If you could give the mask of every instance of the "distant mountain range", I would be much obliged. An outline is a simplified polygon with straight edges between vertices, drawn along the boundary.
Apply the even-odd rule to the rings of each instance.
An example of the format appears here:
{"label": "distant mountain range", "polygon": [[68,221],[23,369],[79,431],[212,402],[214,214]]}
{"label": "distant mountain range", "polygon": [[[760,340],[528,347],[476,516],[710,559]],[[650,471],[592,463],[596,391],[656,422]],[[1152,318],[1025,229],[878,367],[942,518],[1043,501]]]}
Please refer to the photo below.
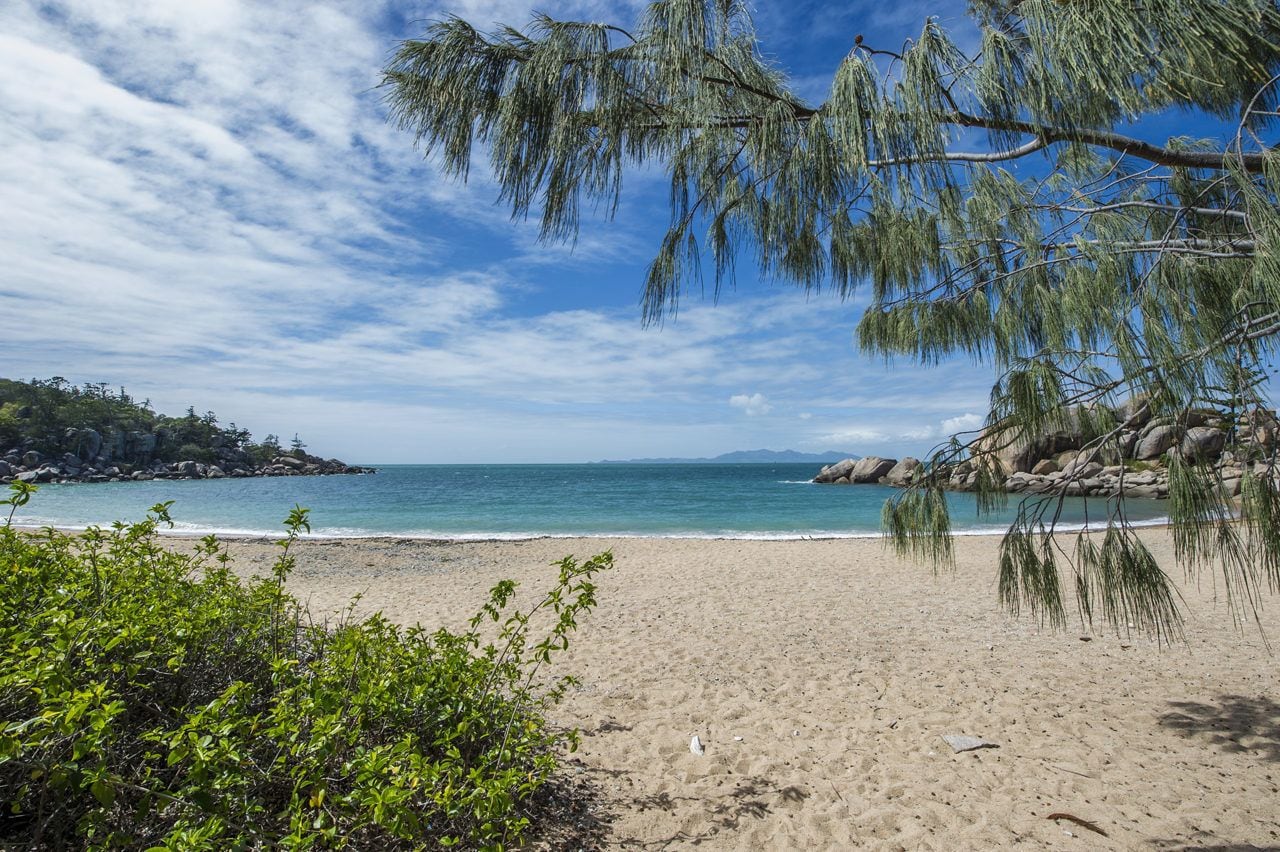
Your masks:
{"label": "distant mountain range", "polygon": [[717,464],[744,463],[820,463],[825,464],[849,458],[860,458],[852,453],[832,451],[817,453],[808,453],[789,450],[777,451],[761,449],[725,453],[712,458],[683,458],[675,457],[620,460],[601,460],[601,464]]}

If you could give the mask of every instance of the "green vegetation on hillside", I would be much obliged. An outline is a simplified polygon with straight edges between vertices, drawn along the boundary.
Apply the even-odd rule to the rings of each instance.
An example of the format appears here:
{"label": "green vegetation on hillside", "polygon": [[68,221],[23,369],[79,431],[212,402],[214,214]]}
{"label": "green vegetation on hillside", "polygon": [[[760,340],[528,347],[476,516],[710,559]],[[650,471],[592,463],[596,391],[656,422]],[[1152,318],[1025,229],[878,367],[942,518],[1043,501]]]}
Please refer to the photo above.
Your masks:
{"label": "green vegetation on hillside", "polygon": [[[500,849],[539,827],[533,798],[557,769],[557,756],[577,735],[551,727],[542,714],[572,681],[542,682],[542,667],[567,645],[577,619],[596,604],[592,577],[612,564],[608,552],[580,564],[570,557],[558,564],[557,586],[531,610],[511,611],[514,582],[500,583],[464,633],[397,628],[378,614],[358,621],[349,613],[336,625],[317,624],[284,587],[296,559],[289,549],[300,531],[309,529],[306,510],[294,509],[271,576],[245,582],[231,572],[227,550],[210,535],[190,554],[174,552],[157,540],[157,529],[170,520],[166,503],[140,523],[67,535],[49,529],[37,535],[0,527],[0,562],[6,569],[0,604],[0,848],[169,849],[413,849],[435,846]],[[26,502],[34,487],[14,482],[7,515]]]}
{"label": "green vegetation on hillside", "polygon": [[[128,435],[154,436],[154,448],[147,451],[148,460],[169,462],[190,460],[208,463],[216,462],[218,449],[244,452],[253,463],[264,464],[283,453],[277,436],[269,434],[262,442],[254,442],[249,431],[232,424],[221,426],[212,410],[198,416],[192,407],[180,418],[156,413],[147,400],[136,402],[123,387],[117,391],[104,383],[75,386],[59,376],[45,380],[35,379],[26,382],[0,378],[0,452],[18,446],[51,455],[69,452],[79,455],[85,432],[96,432],[118,459],[129,456]],[[142,446],[152,446],[149,438]],[[77,433],[69,437],[69,429]]]}

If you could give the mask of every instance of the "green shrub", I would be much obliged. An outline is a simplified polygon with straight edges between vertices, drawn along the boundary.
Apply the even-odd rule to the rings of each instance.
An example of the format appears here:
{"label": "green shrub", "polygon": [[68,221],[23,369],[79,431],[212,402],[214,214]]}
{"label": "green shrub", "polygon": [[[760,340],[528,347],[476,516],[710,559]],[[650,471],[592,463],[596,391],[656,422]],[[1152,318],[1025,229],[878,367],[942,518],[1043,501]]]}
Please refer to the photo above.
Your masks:
{"label": "green shrub", "polygon": [[191,443],[181,445],[174,455],[174,461],[194,461],[206,464],[214,464],[217,460],[216,452],[208,447],[202,447]]}
{"label": "green shrub", "polygon": [[[534,609],[506,614],[516,584],[501,582],[465,633],[398,628],[379,615],[355,621],[349,611],[335,627],[316,625],[283,587],[295,560],[289,546],[308,525],[306,509],[294,509],[271,578],[241,580],[229,570],[227,550],[211,535],[192,554],[174,552],[157,540],[170,506],[162,503],[140,523],[67,535],[49,529],[34,535],[0,527],[0,767],[0,847],[183,849],[501,847],[518,841],[529,824],[528,801],[556,770],[559,750],[576,745],[576,734],[549,727],[542,712],[561,697],[571,678],[544,684],[537,675],[596,601],[591,577],[613,562],[608,552],[580,564],[569,557],[559,563],[558,584]],[[9,502],[12,512],[30,496],[31,487],[18,483]],[[485,621],[496,622],[496,639],[485,643],[479,630]],[[532,627],[548,622],[542,641],[533,642]]]}

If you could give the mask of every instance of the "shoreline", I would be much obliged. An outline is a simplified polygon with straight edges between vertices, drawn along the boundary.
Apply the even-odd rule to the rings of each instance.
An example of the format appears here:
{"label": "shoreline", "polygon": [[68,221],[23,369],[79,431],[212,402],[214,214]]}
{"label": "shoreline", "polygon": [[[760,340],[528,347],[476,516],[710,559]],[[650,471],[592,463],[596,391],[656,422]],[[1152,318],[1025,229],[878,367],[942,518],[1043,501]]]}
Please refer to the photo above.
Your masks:
{"label": "shoreline", "polygon": [[[330,533],[304,533],[297,536],[300,541],[326,542],[330,541],[420,543],[437,545],[452,544],[491,544],[542,541],[654,540],[659,541],[755,542],[829,542],[875,540],[887,537],[882,530],[860,532],[818,532],[814,533],[766,532],[658,533],[609,532],[595,533],[555,533],[535,532],[506,534],[485,532],[453,534],[380,532],[356,533],[345,531]],[[158,529],[158,534],[166,538],[196,540],[210,534],[225,542],[257,542],[274,540],[284,535],[283,529],[275,531],[228,530],[211,527],[198,527],[194,529]],[[93,525],[43,524],[23,524],[14,519],[13,529],[34,532],[50,528],[66,533],[80,533]],[[1000,538],[1005,534],[1006,526],[952,530],[951,535],[957,538]],[[1170,526],[1167,516],[1130,521],[1129,526],[1139,530],[1164,529]],[[1056,528],[1055,533],[1066,535],[1102,531],[1106,527],[1063,523]]]}

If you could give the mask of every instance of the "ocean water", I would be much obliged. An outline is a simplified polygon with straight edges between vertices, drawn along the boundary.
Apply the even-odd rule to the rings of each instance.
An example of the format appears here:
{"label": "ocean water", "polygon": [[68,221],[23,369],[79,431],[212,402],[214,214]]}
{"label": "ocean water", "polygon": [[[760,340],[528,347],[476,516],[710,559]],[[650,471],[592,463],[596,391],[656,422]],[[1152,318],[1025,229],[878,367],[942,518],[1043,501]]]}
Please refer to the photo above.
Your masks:
{"label": "ocean water", "polygon": [[[618,536],[774,538],[877,536],[881,509],[894,490],[886,487],[816,485],[808,482],[820,466],[811,464],[627,465],[582,464],[570,465],[389,465],[370,475],[44,485],[14,519],[19,524],[80,527],[141,519],[151,505],[170,500],[177,531],[272,536],[295,503],[311,509],[313,536],[396,536],[453,539],[519,538],[542,536]],[[1012,517],[1012,509],[979,517],[971,495],[951,494],[953,526],[958,532],[988,532],[1002,530]],[[1074,525],[1103,518],[1105,502],[1071,499],[1061,522]],[[1161,502],[1128,501],[1136,517],[1153,520],[1165,515]]]}

